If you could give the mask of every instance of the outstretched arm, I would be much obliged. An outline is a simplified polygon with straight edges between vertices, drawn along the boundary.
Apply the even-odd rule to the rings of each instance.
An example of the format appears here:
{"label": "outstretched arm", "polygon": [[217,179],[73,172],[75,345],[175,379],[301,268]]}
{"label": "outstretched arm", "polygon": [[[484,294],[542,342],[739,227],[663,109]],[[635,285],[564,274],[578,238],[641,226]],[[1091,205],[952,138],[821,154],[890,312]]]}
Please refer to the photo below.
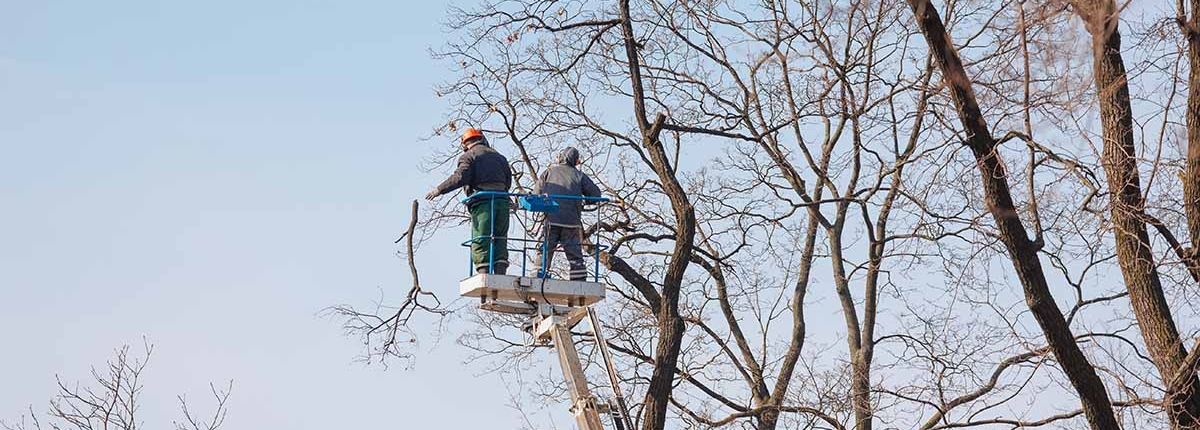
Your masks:
{"label": "outstretched arm", "polygon": [[426,195],[426,199],[431,200],[439,196],[453,191],[470,183],[471,177],[471,161],[465,154],[459,157],[457,168],[454,173]]}
{"label": "outstretched arm", "polygon": [[582,195],[589,197],[601,197],[601,192],[600,188],[596,185],[588,175],[584,174],[582,178]]}

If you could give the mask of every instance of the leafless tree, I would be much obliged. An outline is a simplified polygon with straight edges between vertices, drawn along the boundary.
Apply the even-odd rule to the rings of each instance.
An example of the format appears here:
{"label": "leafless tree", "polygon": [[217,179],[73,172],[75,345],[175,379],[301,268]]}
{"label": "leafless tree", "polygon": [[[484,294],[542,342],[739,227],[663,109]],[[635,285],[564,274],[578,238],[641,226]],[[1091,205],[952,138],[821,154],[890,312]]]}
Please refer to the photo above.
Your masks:
{"label": "leafless tree", "polygon": [[[1138,146],[1135,141],[1133,109],[1130,93],[1129,77],[1121,50],[1120,9],[1113,0],[1071,1],[1071,7],[1079,15],[1092,38],[1093,70],[1103,141],[1103,166],[1110,194],[1109,207],[1118,260],[1143,339],[1162,378],[1170,421],[1173,428],[1200,428],[1200,384],[1181,337],[1159,273],[1159,267],[1147,226],[1148,219],[1174,248],[1196,281],[1200,283],[1200,271],[1189,252],[1183,249],[1171,231],[1147,211],[1146,199],[1140,175]],[[1186,167],[1183,173],[1184,207],[1191,227],[1196,207],[1187,199],[1195,192],[1197,172]],[[1191,167],[1192,162],[1190,142],[1185,166]],[[1198,120],[1190,116],[1186,119],[1189,126]],[[1183,5],[1179,4],[1180,15],[1184,14]],[[1181,18],[1180,24],[1188,28]]]}
{"label": "leafless tree", "polygon": [[[1105,165],[1069,132],[1084,128],[1091,112],[1086,44],[1075,42],[1074,9],[1059,3],[956,1],[938,7],[927,1],[899,1],[703,2],[627,1],[601,2],[524,0],[486,2],[450,13],[452,38],[434,57],[453,65],[454,73],[438,91],[453,107],[440,134],[466,124],[486,128],[502,151],[512,154],[517,190],[528,189],[547,155],[568,143],[584,147],[587,170],[620,203],[600,208],[591,231],[609,248],[599,255],[612,293],[603,308],[610,340],[642,429],[687,428],[1003,428],[1086,425],[1098,429],[1153,427],[1164,418],[1163,381],[1145,377],[1157,362],[1128,303],[1138,298],[1115,277],[1121,254],[1104,207],[1110,200]],[[510,319],[480,314],[478,329],[461,340],[500,370],[529,368],[533,355]],[[445,201],[422,214],[423,237],[464,219],[458,207]],[[522,395],[554,397],[563,392],[552,380],[525,380]],[[406,328],[388,312],[373,320],[384,344]],[[1179,220],[1160,216],[1162,228],[1178,230]],[[578,349],[588,357],[591,339],[580,335]],[[431,168],[450,157],[448,152],[435,155]]]}
{"label": "leafless tree", "polygon": [[[104,368],[91,370],[92,384],[84,385],[67,383],[57,376],[58,393],[49,403],[48,410],[43,414],[38,414],[31,405],[28,414],[15,422],[0,422],[0,426],[7,430],[103,430],[107,429],[134,430],[143,427],[138,415],[141,405],[142,375],[153,352],[153,345],[145,343],[141,356],[131,352],[130,346],[126,345],[117,349],[114,357],[108,361]],[[216,430],[224,423],[227,413],[226,404],[232,388],[231,382],[222,389],[210,383],[210,390],[216,404],[211,414],[206,417],[194,415],[183,395],[178,397],[183,419],[173,423],[176,430]]]}
{"label": "leafless tree", "polygon": [[1028,305],[1041,326],[1051,348],[1081,399],[1084,411],[1092,429],[1120,429],[1103,383],[1092,365],[1079,348],[1068,324],[1051,293],[1038,254],[1043,244],[1039,233],[1032,241],[1013,201],[1007,173],[997,149],[999,142],[994,137],[978,105],[972,83],[936,9],[928,0],[908,0],[941,71],[944,83],[953,99],[967,139],[966,143],[974,155],[982,178],[986,202],[1024,288]]}
{"label": "leafless tree", "polygon": [[1177,4],[1178,17],[1177,21],[1183,35],[1187,41],[1189,65],[1187,108],[1185,116],[1187,131],[1187,156],[1183,174],[1184,204],[1192,247],[1191,252],[1192,264],[1196,266],[1197,251],[1200,246],[1200,1],[1190,0],[1190,7],[1185,5],[1183,1],[1179,0]]}
{"label": "leafless tree", "polygon": [[411,217],[406,230],[396,242],[405,241],[405,250],[397,255],[407,260],[412,283],[401,303],[397,305],[384,305],[382,296],[371,310],[362,310],[348,304],[332,306],[323,310],[322,315],[342,320],[344,332],[348,335],[360,338],[363,343],[365,352],[359,359],[367,363],[378,362],[385,366],[392,360],[403,360],[408,366],[412,364],[412,356],[407,345],[416,343],[417,336],[410,327],[410,320],[416,315],[431,315],[443,317],[451,313],[452,309],[445,308],[436,294],[422,289],[415,258],[417,236],[422,233],[417,230],[419,224],[419,201],[413,200],[411,208]]}

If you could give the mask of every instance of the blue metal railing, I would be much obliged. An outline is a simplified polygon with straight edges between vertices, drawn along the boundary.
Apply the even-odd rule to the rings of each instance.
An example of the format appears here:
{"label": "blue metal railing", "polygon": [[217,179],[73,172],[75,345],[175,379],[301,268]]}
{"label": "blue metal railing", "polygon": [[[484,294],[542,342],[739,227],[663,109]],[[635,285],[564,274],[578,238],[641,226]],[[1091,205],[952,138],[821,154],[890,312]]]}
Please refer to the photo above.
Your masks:
{"label": "blue metal railing", "polygon": [[[516,242],[524,244],[539,243],[539,247],[521,246],[520,251],[522,255],[521,276],[527,274],[528,250],[541,250],[540,272],[537,277],[545,279],[549,278],[548,256],[549,230],[548,216],[543,222],[541,240],[503,236],[495,236],[496,202],[500,198],[507,199],[513,197],[531,199],[549,199],[555,203],[559,201],[578,201],[597,204],[611,202],[608,198],[570,195],[536,194],[523,194],[494,191],[480,191],[460,201],[469,206],[480,203],[483,199],[487,199],[489,206],[489,234],[472,237],[460,245],[470,248],[473,244],[486,239],[488,243],[488,257],[487,274],[495,274],[495,243],[498,238],[507,242]],[[584,243],[558,243],[562,245],[579,245],[582,251],[588,247],[592,248],[593,270],[593,282],[599,282],[599,255],[602,250],[608,249],[608,245],[602,245],[593,240],[591,246]],[[543,208],[544,204],[536,201],[525,205],[528,211],[541,212],[538,208]],[[468,253],[469,275],[476,274],[476,267],[470,251]],[[600,221],[600,211],[596,210],[596,221]],[[597,230],[593,235],[599,235]]]}

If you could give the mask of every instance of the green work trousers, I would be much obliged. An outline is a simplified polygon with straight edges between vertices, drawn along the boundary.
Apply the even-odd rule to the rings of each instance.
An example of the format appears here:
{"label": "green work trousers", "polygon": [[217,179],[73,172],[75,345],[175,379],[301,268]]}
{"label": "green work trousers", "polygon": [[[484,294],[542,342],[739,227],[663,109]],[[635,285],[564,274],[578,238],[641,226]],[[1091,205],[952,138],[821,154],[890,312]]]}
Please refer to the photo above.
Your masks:
{"label": "green work trousers", "polygon": [[471,254],[474,267],[477,273],[486,273],[505,274],[508,266],[508,253],[506,240],[509,224],[509,218],[511,203],[507,197],[496,197],[493,201],[484,200],[472,204],[469,209],[471,220],[471,236],[473,240],[471,244]]}

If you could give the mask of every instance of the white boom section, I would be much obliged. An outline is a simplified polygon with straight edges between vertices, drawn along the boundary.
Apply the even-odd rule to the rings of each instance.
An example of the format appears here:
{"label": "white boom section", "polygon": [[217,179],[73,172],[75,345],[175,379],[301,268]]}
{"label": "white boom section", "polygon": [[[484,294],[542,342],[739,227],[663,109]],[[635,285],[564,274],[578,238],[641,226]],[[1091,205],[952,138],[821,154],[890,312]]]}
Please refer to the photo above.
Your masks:
{"label": "white boom section", "polygon": [[[589,306],[604,299],[606,287],[602,283],[491,274],[479,274],[460,281],[460,295],[464,297],[476,297],[480,299],[480,308],[487,311],[530,316],[526,330],[532,334],[536,342],[554,344],[571,398],[571,411],[580,430],[604,430],[600,417],[602,412],[611,414],[616,430],[631,429],[623,398],[617,385],[618,381],[598,321]],[[617,397],[617,405],[610,405],[597,399],[589,389],[579,355],[572,339],[571,329],[585,317],[589,317],[594,338],[600,346],[613,389]]]}
{"label": "white boom section", "polygon": [[570,328],[582,319],[585,314],[587,308],[579,308],[564,316],[554,315],[542,318],[536,325],[534,337],[540,340],[548,340],[552,341],[557,352],[572,402],[570,410],[576,419],[577,425],[580,430],[604,430],[599,417],[600,410],[598,401],[590,392],[579,356],[572,339]]}
{"label": "white boom section", "polygon": [[585,312],[592,330],[593,338],[605,364],[606,372],[609,378],[611,388],[615,397],[616,411],[611,411],[615,426],[619,429],[634,430],[633,424],[628,415],[628,409],[622,392],[620,389],[620,379],[614,366],[612,357],[607,344],[607,341],[603,334],[600,322],[597,315],[591,307],[586,307]]}

